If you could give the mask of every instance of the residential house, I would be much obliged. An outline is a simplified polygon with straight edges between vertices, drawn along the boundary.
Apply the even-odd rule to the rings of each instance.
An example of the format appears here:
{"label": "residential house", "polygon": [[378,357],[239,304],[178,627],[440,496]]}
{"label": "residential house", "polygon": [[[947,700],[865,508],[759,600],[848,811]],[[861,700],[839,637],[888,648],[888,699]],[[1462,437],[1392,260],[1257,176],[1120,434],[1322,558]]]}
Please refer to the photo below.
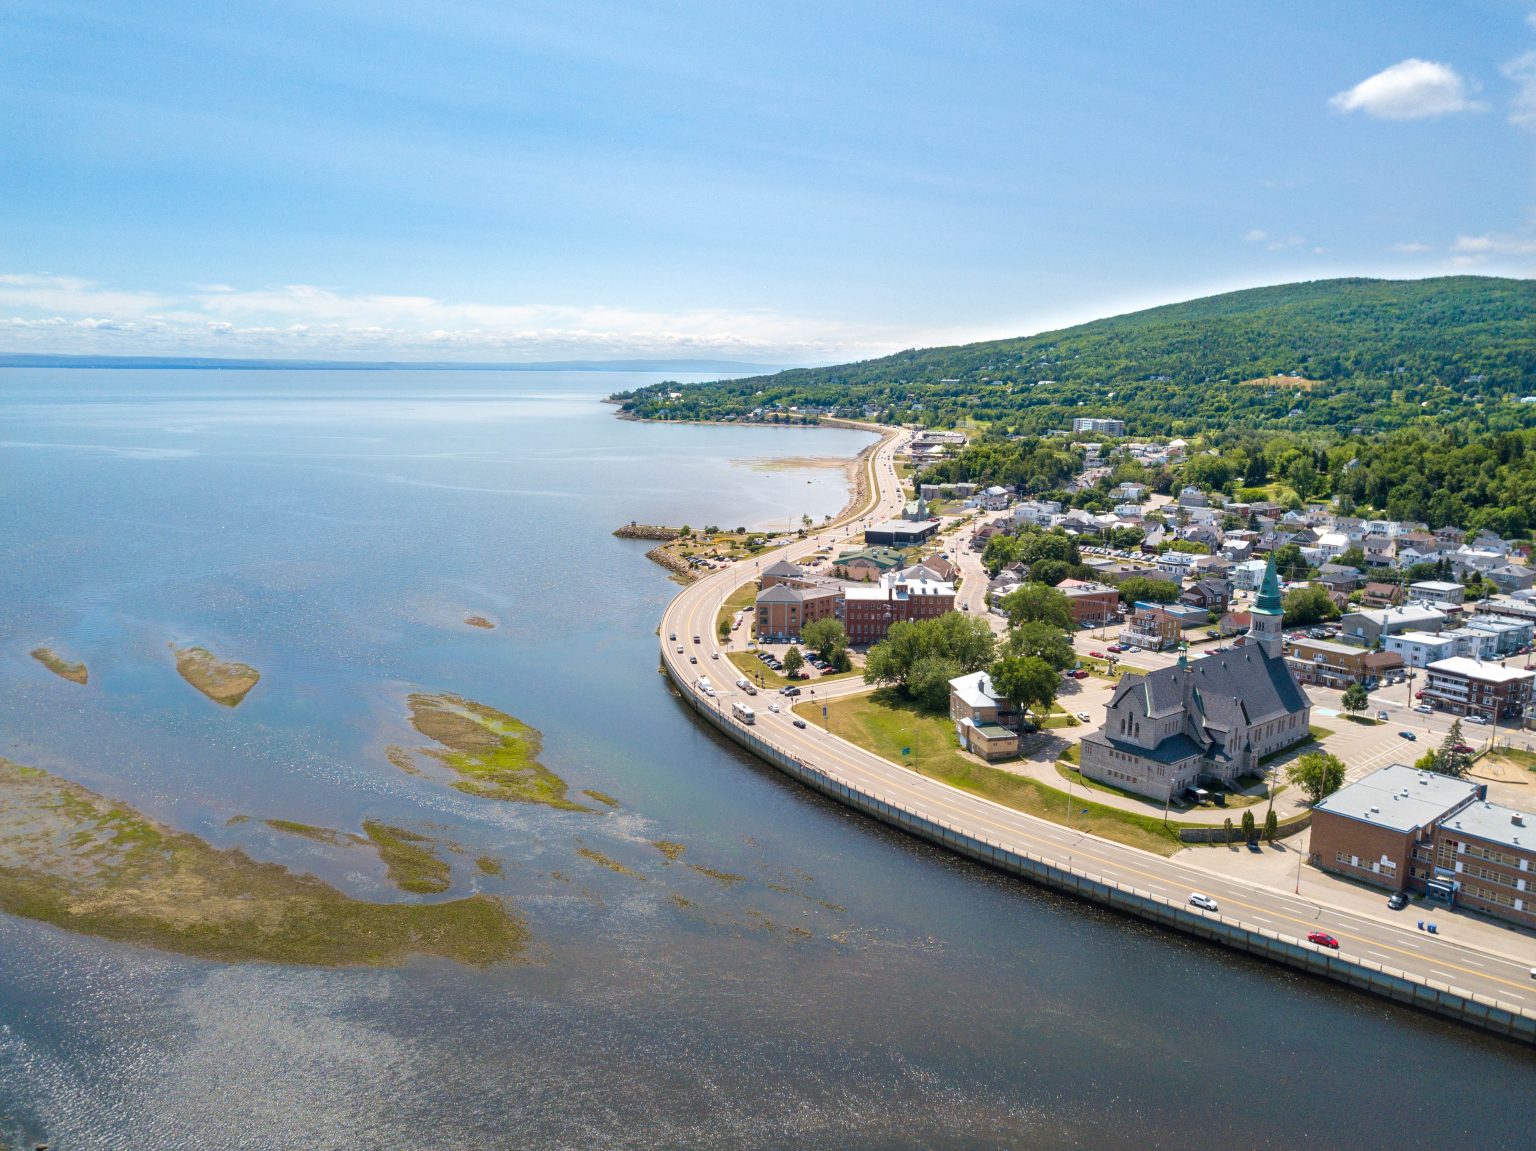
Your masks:
{"label": "residential house", "polygon": [[1355,683],[1372,686],[1385,676],[1402,668],[1402,656],[1392,652],[1382,652],[1321,640],[1305,639],[1287,642],[1286,661],[1298,682],[1305,684],[1315,684],[1341,690]]}
{"label": "residential house", "polygon": [[1374,609],[1398,606],[1404,601],[1403,588],[1399,584],[1371,581],[1365,584],[1362,590],[1361,606],[1368,609]]}
{"label": "residential house", "polygon": [[1207,578],[1198,580],[1181,594],[1180,599],[1181,603],[1204,609],[1211,617],[1219,616],[1224,613],[1231,598],[1231,589],[1227,581]]}
{"label": "residential house", "polygon": [[1502,592],[1506,594],[1529,589],[1536,585],[1536,568],[1523,564],[1504,564],[1483,572],[1484,579],[1494,584]]}
{"label": "residential house", "polygon": [[1015,728],[1019,719],[1017,711],[1008,700],[994,693],[995,687],[988,672],[980,671],[950,680],[950,715],[962,748],[990,761],[1012,757],[1019,753],[1019,736]]}
{"label": "residential house", "polygon": [[1409,585],[1408,593],[1410,599],[1426,603],[1444,606],[1459,605],[1463,603],[1465,596],[1465,587],[1461,583],[1442,581],[1420,581]]}

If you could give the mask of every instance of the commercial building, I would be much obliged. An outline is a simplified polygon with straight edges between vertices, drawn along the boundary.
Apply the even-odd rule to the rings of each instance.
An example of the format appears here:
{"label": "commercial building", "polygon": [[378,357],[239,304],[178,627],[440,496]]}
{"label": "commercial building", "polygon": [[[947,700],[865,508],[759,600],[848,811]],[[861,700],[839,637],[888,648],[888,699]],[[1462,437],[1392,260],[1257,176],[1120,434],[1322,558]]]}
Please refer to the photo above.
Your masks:
{"label": "commercial building", "polygon": [[761,572],[760,587],[765,590],[778,584],[787,584],[794,586],[804,581],[806,577],[804,570],[792,562],[780,559],[771,564]]}
{"label": "commercial building", "polygon": [[1448,617],[1446,613],[1426,605],[1411,603],[1404,606],[1351,612],[1344,614],[1340,623],[1341,635],[1352,641],[1368,646],[1375,646],[1387,636],[1409,631],[1436,632],[1442,631]]}
{"label": "commercial building", "polygon": [[865,544],[904,548],[920,544],[933,536],[941,525],[937,519],[914,521],[899,519],[884,522],[866,529],[864,533]]}
{"label": "commercial building", "polygon": [[873,586],[848,586],[843,590],[842,616],[849,643],[855,646],[866,646],[883,640],[892,624],[896,622],[934,618],[954,610],[955,589],[952,583],[923,578],[906,578],[904,572],[885,576]]}
{"label": "commercial building", "polygon": [[1483,784],[1422,772],[1403,765],[1392,765],[1332,794],[1314,808],[1310,842],[1311,863],[1323,869],[1390,890],[1409,890],[1424,894],[1427,898],[1486,914],[1528,927],[1536,927],[1536,818],[1523,811],[1487,802]]}
{"label": "commercial building", "polygon": [[1382,644],[1384,650],[1398,654],[1405,666],[1423,669],[1432,663],[1459,655],[1457,640],[1449,633],[1437,633],[1414,631],[1408,631],[1383,637]]}
{"label": "commercial building", "polygon": [[1068,599],[1074,621],[1079,626],[1087,625],[1100,626],[1118,622],[1120,601],[1118,590],[1112,586],[1094,581],[1065,579],[1056,588]]}
{"label": "commercial building", "polygon": [[1125,424],[1123,420],[1112,418],[1105,418],[1079,417],[1072,420],[1072,431],[1076,433],[1083,432],[1114,437],[1123,437],[1125,433]]}
{"label": "commercial building", "polygon": [[1342,689],[1356,683],[1374,686],[1382,677],[1403,667],[1403,657],[1393,652],[1378,652],[1363,648],[1326,641],[1306,639],[1288,642],[1286,662],[1298,682]]}
{"label": "commercial building", "polygon": [[1206,782],[1230,785],[1240,777],[1259,773],[1259,759],[1308,736],[1311,703],[1282,657],[1282,609],[1277,576],[1271,563],[1250,614],[1250,630],[1243,648],[1190,662],[1182,656],[1175,666],[1144,674],[1122,676],[1107,706],[1104,725],[1081,740],[1082,775],[1160,801]]}
{"label": "commercial building", "polygon": [[1409,585],[1408,599],[1445,606],[1459,606],[1465,601],[1465,586],[1459,583],[1444,581],[1421,581]]}
{"label": "commercial building", "polygon": [[1532,701],[1532,686],[1536,673],[1463,657],[1456,657],[1429,664],[1423,694],[1424,700],[1456,715],[1477,715],[1496,722],[1522,721]]}
{"label": "commercial building", "polygon": [[867,547],[862,549],[841,553],[833,563],[833,573],[842,578],[858,581],[875,581],[885,574],[899,570],[906,565],[906,553],[898,549],[886,547]]}
{"label": "commercial building", "polygon": [[760,590],[755,601],[755,632],[759,640],[769,642],[791,642],[799,640],[803,626],[810,621],[838,617],[842,597],[841,588],[829,585],[805,588],[779,583]]}
{"label": "commercial building", "polygon": [[1181,604],[1162,604],[1137,602],[1118,636],[1121,644],[1151,651],[1158,651],[1179,645],[1185,630],[1208,623],[1211,615],[1203,609]]}
{"label": "commercial building", "polygon": [[1479,614],[1467,618],[1463,623],[1466,628],[1483,631],[1494,636],[1494,653],[1496,657],[1520,652],[1532,644],[1533,636],[1533,621],[1506,616]]}

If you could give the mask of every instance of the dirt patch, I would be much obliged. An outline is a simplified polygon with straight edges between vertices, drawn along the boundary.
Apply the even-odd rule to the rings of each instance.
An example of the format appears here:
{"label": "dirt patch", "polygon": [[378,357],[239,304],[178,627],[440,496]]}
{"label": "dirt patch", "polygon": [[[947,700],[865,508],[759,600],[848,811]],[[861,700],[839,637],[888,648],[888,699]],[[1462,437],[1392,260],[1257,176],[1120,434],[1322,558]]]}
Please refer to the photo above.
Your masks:
{"label": "dirt patch", "polygon": [[516,957],[525,945],[526,929],[499,901],[483,895],[437,904],[377,904],[354,899],[312,876],[294,873],[277,864],[255,862],[238,849],[219,851],[197,836],[169,829],[128,807],[49,773],[0,759],[0,910],[78,932],[216,960],[332,965],[397,965],[413,954],[432,954],[479,966]]}
{"label": "dirt patch", "polygon": [[851,470],[858,462],[845,457],[819,457],[800,456],[796,457],[760,457],[732,461],[734,466],[749,468],[756,471],[769,472],[803,469]]}
{"label": "dirt patch", "polygon": [[88,669],[84,663],[68,661],[47,647],[40,647],[33,650],[30,654],[52,672],[60,677],[77,684],[84,685],[88,683]]}
{"label": "dirt patch", "polygon": [[469,626],[488,630],[496,628],[496,624],[492,621],[484,616],[471,614],[466,616],[464,622]]}
{"label": "dirt patch", "polygon": [[262,678],[257,670],[243,663],[222,661],[206,649],[196,646],[176,650],[177,672],[192,686],[213,701],[227,707],[236,707]]}
{"label": "dirt patch", "polygon": [[517,802],[540,803],[563,810],[584,811],[592,810],[567,798],[567,784],[537,760],[542,741],[539,731],[511,716],[454,694],[412,693],[408,699],[414,729],[441,746],[420,750],[460,776],[452,785],[457,790],[483,798]]}

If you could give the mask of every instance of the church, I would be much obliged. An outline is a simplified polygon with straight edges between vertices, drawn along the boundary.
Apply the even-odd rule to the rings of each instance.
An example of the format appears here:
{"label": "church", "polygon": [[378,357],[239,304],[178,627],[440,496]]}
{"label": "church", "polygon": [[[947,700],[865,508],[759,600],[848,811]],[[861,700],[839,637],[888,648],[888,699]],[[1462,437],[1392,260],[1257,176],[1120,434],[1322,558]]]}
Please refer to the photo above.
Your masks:
{"label": "church", "polygon": [[1260,774],[1259,760],[1308,736],[1311,703],[1283,659],[1282,606],[1277,575],[1271,558],[1250,614],[1250,627],[1243,646],[1191,661],[1182,654],[1175,666],[1148,673],[1123,675],[1108,703],[1103,727],[1083,737],[1080,752],[1082,774],[1086,777],[1162,802],[1203,784],[1231,785],[1240,777]]}

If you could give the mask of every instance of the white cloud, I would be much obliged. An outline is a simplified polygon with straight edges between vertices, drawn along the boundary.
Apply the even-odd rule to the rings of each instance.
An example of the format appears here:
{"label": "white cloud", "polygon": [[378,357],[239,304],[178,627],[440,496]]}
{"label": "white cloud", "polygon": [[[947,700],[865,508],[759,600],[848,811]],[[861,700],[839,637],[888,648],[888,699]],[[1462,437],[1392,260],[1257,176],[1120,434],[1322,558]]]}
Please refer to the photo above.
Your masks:
{"label": "white cloud", "polygon": [[1482,106],[1470,99],[1466,82],[1448,65],[1414,58],[1410,58],[1381,71],[1331,99],[1330,104],[1340,112],[1361,111],[1376,118],[1398,120],[1429,118],[1457,112],[1481,110]]}
{"label": "white cloud", "polygon": [[1486,234],[1479,236],[1459,236],[1451,247],[1452,252],[1461,255],[1479,256],[1496,255],[1525,255],[1536,254],[1536,240],[1506,235]]}
{"label": "white cloud", "polygon": [[1536,51],[1529,51],[1502,66],[1503,75],[1516,85],[1516,92],[1511,100],[1508,119],[1511,123],[1523,127],[1536,128]]}
{"label": "white cloud", "polygon": [[[418,295],[351,294],[303,283],[248,291],[221,283],[198,285],[182,296],[111,290],[81,278],[0,273],[0,305],[18,313],[0,320],[18,350],[227,354],[518,360],[551,358],[696,356],[807,361],[877,355],[911,345],[920,334],[890,327],[871,328],[762,310],[688,309],[666,312],[603,304],[488,303],[444,300]],[[943,343],[941,332],[920,335]]]}
{"label": "white cloud", "polygon": [[1243,240],[1248,243],[1255,243],[1262,242],[1268,238],[1268,233],[1260,229],[1252,229],[1244,235]]}
{"label": "white cloud", "polygon": [[1412,241],[1395,243],[1388,247],[1388,251],[1400,254],[1419,254],[1431,251],[1431,246],[1421,242]]}

